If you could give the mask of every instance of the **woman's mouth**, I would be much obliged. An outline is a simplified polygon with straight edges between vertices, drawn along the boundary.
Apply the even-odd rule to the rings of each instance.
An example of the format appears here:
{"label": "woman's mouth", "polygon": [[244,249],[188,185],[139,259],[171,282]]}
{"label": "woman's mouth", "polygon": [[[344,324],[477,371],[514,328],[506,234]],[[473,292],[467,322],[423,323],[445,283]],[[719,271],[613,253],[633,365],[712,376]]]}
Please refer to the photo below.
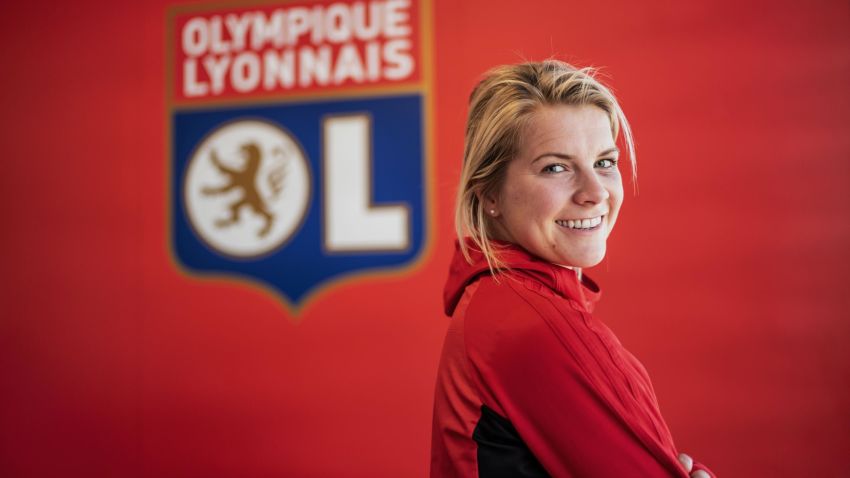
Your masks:
{"label": "woman's mouth", "polygon": [[566,228],[576,230],[593,230],[598,229],[604,216],[599,216],[591,218],[577,219],[556,220],[555,222],[560,226]]}

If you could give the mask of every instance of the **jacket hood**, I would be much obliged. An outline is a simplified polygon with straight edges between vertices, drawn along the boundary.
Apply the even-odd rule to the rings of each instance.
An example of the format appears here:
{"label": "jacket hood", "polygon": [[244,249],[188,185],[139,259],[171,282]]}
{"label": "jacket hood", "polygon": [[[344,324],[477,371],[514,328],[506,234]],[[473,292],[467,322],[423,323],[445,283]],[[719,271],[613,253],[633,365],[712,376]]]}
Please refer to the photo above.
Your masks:
{"label": "jacket hood", "polygon": [[[564,297],[574,299],[586,312],[591,312],[602,295],[598,285],[583,272],[581,281],[574,270],[554,264],[531,254],[516,244],[502,241],[491,241],[508,267],[507,275],[534,279]],[[472,263],[468,262],[461,252],[459,241],[455,240],[455,252],[450,265],[449,276],[444,289],[444,309],[448,317],[452,315],[467,285],[473,282],[482,274],[490,274],[489,266],[484,255],[468,237],[466,242]]]}

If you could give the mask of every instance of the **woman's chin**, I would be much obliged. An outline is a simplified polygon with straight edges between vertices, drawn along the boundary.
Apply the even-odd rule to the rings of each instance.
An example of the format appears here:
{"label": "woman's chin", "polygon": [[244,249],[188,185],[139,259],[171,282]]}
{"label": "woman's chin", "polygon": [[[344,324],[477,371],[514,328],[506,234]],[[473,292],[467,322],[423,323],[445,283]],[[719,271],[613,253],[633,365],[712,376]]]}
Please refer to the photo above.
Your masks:
{"label": "woman's chin", "polygon": [[603,247],[595,250],[585,252],[578,254],[566,254],[559,258],[554,262],[559,265],[571,268],[590,268],[596,266],[604,259],[605,253],[605,248]]}

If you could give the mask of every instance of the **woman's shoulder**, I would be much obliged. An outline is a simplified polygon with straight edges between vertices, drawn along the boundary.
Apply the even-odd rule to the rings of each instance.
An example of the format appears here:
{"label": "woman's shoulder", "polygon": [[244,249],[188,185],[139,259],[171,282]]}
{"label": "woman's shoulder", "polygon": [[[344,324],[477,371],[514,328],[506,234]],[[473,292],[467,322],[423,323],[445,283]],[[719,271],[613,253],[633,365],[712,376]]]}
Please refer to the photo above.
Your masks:
{"label": "woman's shoulder", "polygon": [[562,297],[538,283],[517,276],[505,275],[498,277],[487,275],[480,278],[475,285],[464,312],[465,329],[468,340],[480,342],[502,342],[508,340],[514,343],[525,338],[536,340],[539,334],[551,335],[566,321],[580,320],[580,314],[570,303],[570,299]]}
{"label": "woman's shoulder", "polygon": [[587,385],[597,373],[589,365],[597,362],[587,356],[589,335],[580,313],[568,304],[568,299],[552,295],[520,282],[511,282],[503,277],[497,282],[489,276],[479,280],[471,296],[462,318],[464,352],[470,365],[484,385],[480,389],[484,396],[491,398],[491,403],[500,403],[488,393],[490,385],[501,383],[505,377],[514,374],[518,377],[525,373],[531,373],[539,377],[548,377],[554,380],[566,374]]}

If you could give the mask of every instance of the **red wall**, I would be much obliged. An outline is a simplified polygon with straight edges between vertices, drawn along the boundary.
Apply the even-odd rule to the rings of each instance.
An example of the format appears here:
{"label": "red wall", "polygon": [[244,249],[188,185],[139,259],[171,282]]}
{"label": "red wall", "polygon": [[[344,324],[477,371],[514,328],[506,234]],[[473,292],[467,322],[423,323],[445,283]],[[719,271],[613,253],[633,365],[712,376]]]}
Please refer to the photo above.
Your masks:
{"label": "red wall", "polygon": [[199,476],[386,477],[427,476],[433,383],[447,319],[441,314],[441,289],[451,251],[453,195],[461,158],[466,99],[480,72],[495,64],[556,56],[582,64],[603,65],[633,125],[638,147],[640,194],[628,197],[604,263],[589,272],[606,291],[598,313],[650,370],[666,418],[681,449],[710,465],[720,476],[843,476],[849,474],[850,372],[850,220],[850,5],[846,1],[772,2],[757,7],[741,1],[703,2],[504,2],[470,0],[435,4],[434,243],[420,268],[405,276],[354,281],[322,293],[295,319],[272,296],[240,283],[187,277],[172,262],[167,241],[165,68],[166,8],[173,2],[21,2],[5,6],[0,25],[3,48],[0,199],[2,274],[0,337],[0,475],[12,477],[60,476],[183,477]]}

